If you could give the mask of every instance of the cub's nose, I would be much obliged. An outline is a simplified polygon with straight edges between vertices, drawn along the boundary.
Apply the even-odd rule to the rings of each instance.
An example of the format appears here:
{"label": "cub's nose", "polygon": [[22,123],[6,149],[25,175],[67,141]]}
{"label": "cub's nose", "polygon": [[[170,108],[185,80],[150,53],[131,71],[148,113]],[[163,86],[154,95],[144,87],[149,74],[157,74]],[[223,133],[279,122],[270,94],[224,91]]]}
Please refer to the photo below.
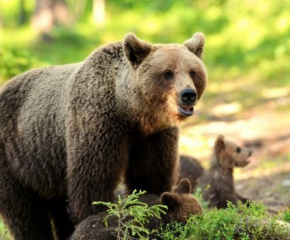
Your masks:
{"label": "cub's nose", "polygon": [[184,102],[182,103],[188,104],[192,104],[196,101],[197,95],[196,91],[192,89],[187,88],[187,89],[182,90],[180,94],[181,96],[181,100]]}

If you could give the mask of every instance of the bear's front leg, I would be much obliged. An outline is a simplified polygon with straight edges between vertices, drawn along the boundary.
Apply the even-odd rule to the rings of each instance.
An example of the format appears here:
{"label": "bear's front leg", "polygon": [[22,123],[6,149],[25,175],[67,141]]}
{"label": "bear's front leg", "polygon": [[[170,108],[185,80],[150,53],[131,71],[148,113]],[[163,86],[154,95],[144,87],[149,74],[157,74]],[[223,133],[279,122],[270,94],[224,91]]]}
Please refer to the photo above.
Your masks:
{"label": "bear's front leg", "polygon": [[125,182],[129,193],[135,189],[140,190],[146,190],[147,192],[159,195],[166,191],[171,191],[172,187],[177,181],[179,172],[178,143],[179,132],[178,128],[171,128],[146,137],[139,138],[134,141],[130,149],[128,167],[125,176]]}
{"label": "bear's front leg", "polygon": [[68,144],[67,184],[68,188],[68,194],[70,213],[73,221],[77,223],[91,215],[100,212],[104,210],[104,206],[100,205],[93,205],[92,202],[97,201],[114,201],[114,192],[127,166],[128,158],[128,153],[127,138],[117,128],[114,124],[108,124],[98,128],[88,124],[82,129],[70,129],[67,140]]}

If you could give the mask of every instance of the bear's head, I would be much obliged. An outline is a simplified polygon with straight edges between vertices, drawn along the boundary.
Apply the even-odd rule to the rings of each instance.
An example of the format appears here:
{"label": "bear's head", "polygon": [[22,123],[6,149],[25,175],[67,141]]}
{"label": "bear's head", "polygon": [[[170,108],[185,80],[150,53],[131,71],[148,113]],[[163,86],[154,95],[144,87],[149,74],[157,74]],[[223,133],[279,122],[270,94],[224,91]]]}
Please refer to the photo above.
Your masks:
{"label": "bear's head", "polygon": [[201,214],[203,210],[200,204],[192,194],[191,185],[189,180],[185,178],[181,179],[179,183],[172,193],[168,192],[164,192],[160,197],[161,201],[162,204],[167,206],[168,210],[167,209],[166,219],[167,217],[166,222],[171,222],[176,221],[184,223],[190,216],[191,215]]}
{"label": "bear's head", "polygon": [[219,163],[219,164],[222,168],[227,169],[237,167],[243,167],[247,165],[250,161],[249,157],[252,155],[252,151],[250,149],[239,147],[238,145],[231,141],[226,140],[223,135],[219,135],[217,139],[216,140],[214,148],[215,148],[216,159]]}
{"label": "bear's head", "polygon": [[201,59],[204,47],[205,39],[203,33],[197,33],[190,39],[181,44],[151,44],[142,40],[137,38],[134,34],[130,33],[125,36],[123,43],[123,50],[127,60],[130,69],[129,71],[132,88],[131,95],[132,103],[139,112],[143,119],[148,131],[154,131],[178,125],[181,122],[194,113],[194,107],[203,94],[207,83],[207,74],[206,69]]}

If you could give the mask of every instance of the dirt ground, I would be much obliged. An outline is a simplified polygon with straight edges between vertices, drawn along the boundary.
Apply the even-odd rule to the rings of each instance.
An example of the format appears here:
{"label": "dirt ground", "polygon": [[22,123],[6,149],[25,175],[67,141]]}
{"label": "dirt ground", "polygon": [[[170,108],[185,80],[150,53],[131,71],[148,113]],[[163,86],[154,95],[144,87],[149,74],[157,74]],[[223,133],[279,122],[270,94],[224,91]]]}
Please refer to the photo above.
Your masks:
{"label": "dirt ground", "polygon": [[212,147],[218,134],[222,134],[227,138],[236,142],[241,145],[252,149],[253,153],[250,164],[244,168],[235,170],[236,191],[255,202],[264,203],[269,209],[273,213],[290,208],[290,121],[289,117],[290,105],[287,111],[278,111],[274,108],[270,108],[265,111],[252,110],[238,119],[233,118],[212,116],[208,113],[198,112],[194,118],[204,117],[205,121],[201,121],[193,120],[186,123],[182,126],[181,133],[180,152],[186,154],[192,155],[201,161],[202,165],[207,168],[210,160]]}

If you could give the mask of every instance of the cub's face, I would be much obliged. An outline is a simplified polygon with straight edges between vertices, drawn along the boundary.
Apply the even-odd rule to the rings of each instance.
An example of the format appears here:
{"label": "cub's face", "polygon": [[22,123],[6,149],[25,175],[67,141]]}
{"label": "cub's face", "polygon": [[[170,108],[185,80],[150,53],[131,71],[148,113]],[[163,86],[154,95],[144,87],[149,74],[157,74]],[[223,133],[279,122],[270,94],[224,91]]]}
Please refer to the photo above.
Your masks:
{"label": "cub's face", "polygon": [[243,167],[247,165],[250,161],[249,157],[252,155],[252,151],[249,149],[240,147],[236,144],[235,143],[230,141],[226,141],[226,151],[230,157],[234,160],[234,165],[237,167]]}
{"label": "cub's face", "polygon": [[195,215],[202,214],[202,208],[199,202],[194,198],[192,194],[181,194],[183,195],[179,195],[180,200],[179,200],[181,204],[176,208],[172,215],[175,216],[177,221],[182,222],[186,222],[188,218],[192,215]]}
{"label": "cub's face", "polygon": [[207,75],[205,66],[201,60],[204,44],[204,37],[202,33],[197,33],[183,44],[160,44],[152,45],[137,38],[132,34],[128,34],[125,38],[123,45],[124,52],[131,66],[132,74],[134,77],[133,86],[134,84],[134,94],[138,96],[136,100],[141,107],[144,113],[151,117],[151,122],[160,127],[165,127],[174,126],[194,114],[194,107],[203,94],[207,83]]}
{"label": "cub's face", "polygon": [[201,206],[197,200],[195,199],[191,193],[191,185],[189,180],[185,178],[180,180],[179,184],[175,187],[171,193],[167,192],[163,193],[161,196],[161,202],[168,207],[167,215],[171,222],[172,221],[186,222],[190,215],[194,215],[201,214],[203,211]]}
{"label": "cub's face", "polygon": [[249,149],[240,147],[235,143],[231,141],[225,140],[223,136],[219,136],[215,143],[216,152],[221,165],[226,168],[241,167],[243,167],[250,163],[250,156],[252,155],[252,151]]}

